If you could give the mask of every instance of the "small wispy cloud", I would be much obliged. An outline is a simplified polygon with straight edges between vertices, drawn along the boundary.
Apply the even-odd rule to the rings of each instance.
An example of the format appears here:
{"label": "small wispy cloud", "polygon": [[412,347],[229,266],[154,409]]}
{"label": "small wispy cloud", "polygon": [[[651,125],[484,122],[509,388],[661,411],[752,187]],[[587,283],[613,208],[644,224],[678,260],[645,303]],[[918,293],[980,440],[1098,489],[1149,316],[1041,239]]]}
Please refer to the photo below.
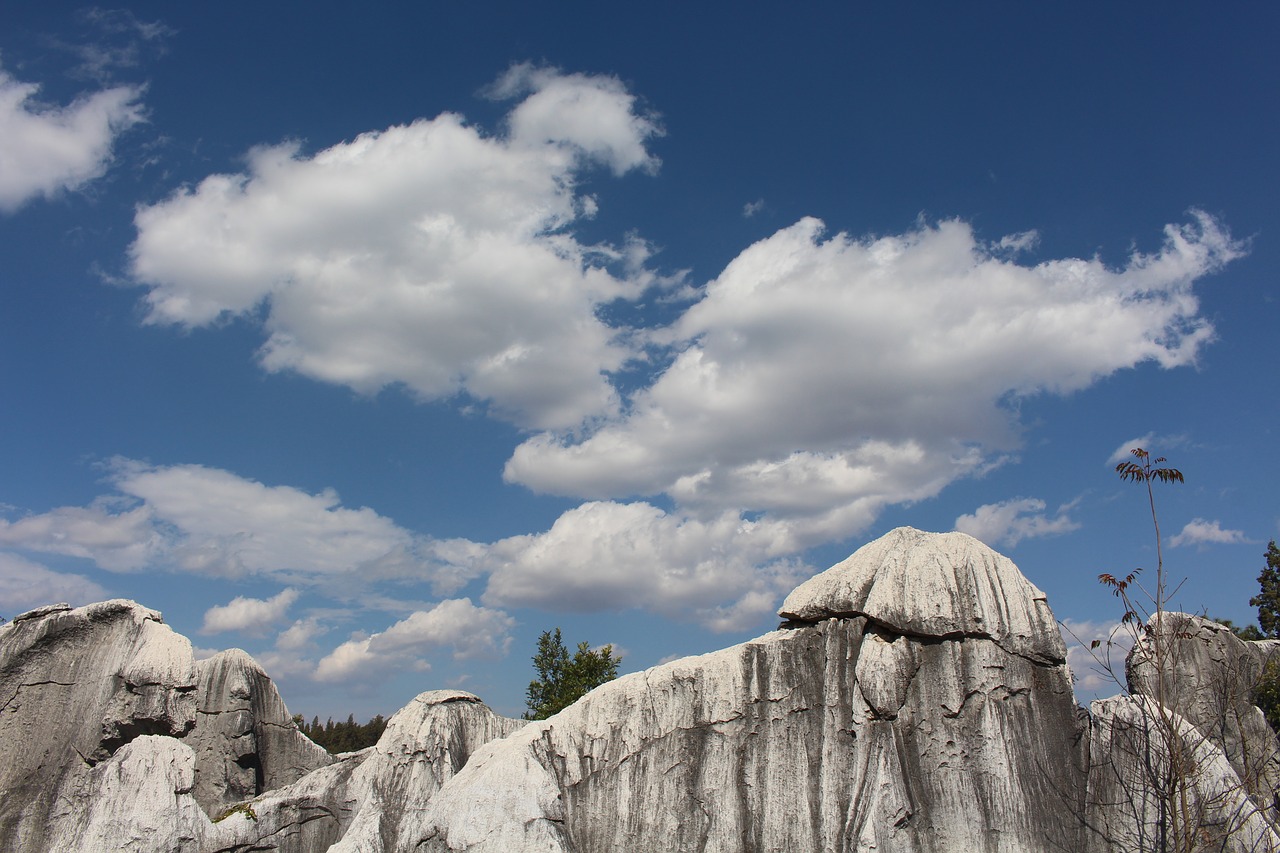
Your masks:
{"label": "small wispy cloud", "polygon": [[1057,535],[1078,529],[1080,525],[1068,516],[1075,502],[1060,506],[1052,518],[1044,512],[1046,505],[1044,501],[1036,498],[1017,498],[1001,502],[980,506],[974,513],[961,515],[955,520],[955,529],[981,540],[989,545],[1015,546],[1021,539]]}
{"label": "small wispy cloud", "polygon": [[764,209],[765,203],[763,197],[744,205],[743,210],[743,217],[748,218],[753,217]]}
{"label": "small wispy cloud", "polygon": [[1223,529],[1220,522],[1216,520],[1211,521],[1197,517],[1185,525],[1181,532],[1170,539],[1170,545],[1174,547],[1194,545],[1219,544],[1246,544],[1250,542],[1245,533],[1239,530]]}

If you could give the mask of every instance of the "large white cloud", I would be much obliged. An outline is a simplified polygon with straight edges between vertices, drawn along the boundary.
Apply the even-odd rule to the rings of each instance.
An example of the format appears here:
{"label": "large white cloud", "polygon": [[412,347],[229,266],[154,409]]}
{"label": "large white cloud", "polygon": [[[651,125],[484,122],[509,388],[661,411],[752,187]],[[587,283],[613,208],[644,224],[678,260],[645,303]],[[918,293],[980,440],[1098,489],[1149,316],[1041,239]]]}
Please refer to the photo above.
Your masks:
{"label": "large white cloud", "polygon": [[267,338],[260,355],[268,370],[290,370],[369,393],[398,382],[427,400],[465,393],[521,425],[561,429],[617,410],[617,396],[603,373],[621,367],[632,352],[595,313],[600,304],[637,294],[647,279],[619,279],[604,269],[619,251],[581,245],[566,228],[595,209],[594,199],[576,194],[578,172],[597,163],[619,172],[655,166],[644,145],[658,130],[617,80],[518,66],[494,90],[500,95],[529,94],[510,112],[506,136],[487,136],[453,113],[369,133],[306,157],[294,143],[251,151],[246,173],[213,175],[136,214],[137,238],[131,248],[133,279],[147,287],[150,322],[198,326],[266,307]]}
{"label": "large white cloud", "polygon": [[111,160],[113,143],[120,133],[143,120],[140,89],[128,86],[113,87],[83,96],[66,106],[41,105],[36,98],[38,85],[18,81],[0,68],[0,211],[12,211],[34,198],[54,195],[61,191],[77,189],[104,174]]}
{"label": "large white cloud", "polygon": [[824,240],[820,221],[805,219],[742,252],[671,329],[654,336],[681,351],[664,373],[635,397],[628,412],[581,439],[546,431],[519,445],[506,467],[506,478],[542,492],[598,498],[666,493],[685,511],[706,515],[738,507],[819,522],[810,533],[819,540],[848,534],[866,523],[882,505],[928,498],[957,477],[972,473],[1019,445],[1017,418],[1005,403],[1012,396],[1075,391],[1115,371],[1150,359],[1168,368],[1192,363],[1214,331],[1198,312],[1192,283],[1243,252],[1214,219],[1196,212],[1192,225],[1166,227],[1164,246],[1153,255],[1135,254],[1122,269],[1110,269],[1099,260],[1065,259],[1024,266],[978,241],[968,225],[953,220],[893,237],[857,240],[841,233]]}
{"label": "large white cloud", "polygon": [[289,582],[318,583],[351,593],[381,580],[410,578],[430,582],[443,594],[456,589],[470,577],[466,562],[475,546],[464,541],[435,541],[408,531],[370,508],[345,508],[331,489],[315,495],[289,486],[270,486],[218,469],[197,465],[154,466],[129,460],[115,460],[111,476],[118,493],[86,507],[64,507],[9,522],[0,521],[0,544],[20,549],[85,557],[106,569],[118,571],[164,568],[218,576],[266,576]]}
{"label": "large white cloud", "polygon": [[778,599],[813,570],[777,556],[793,549],[785,531],[774,524],[745,521],[732,511],[706,522],[672,515],[646,503],[591,502],[563,514],[545,534],[510,537],[491,546],[483,564],[492,574],[483,600],[492,604],[581,611],[640,608],[682,619],[694,618],[714,629],[727,630],[745,627],[773,611]]}
{"label": "large white cloud", "polygon": [[58,572],[18,555],[0,551],[0,609],[5,619],[42,605],[65,602],[78,606],[111,597],[103,587],[83,575]]}
{"label": "large white cloud", "polygon": [[441,602],[430,609],[417,611],[382,632],[355,637],[340,645],[318,662],[313,676],[320,681],[374,680],[392,669],[406,666],[424,670],[430,668],[429,656],[448,649],[454,659],[496,659],[506,655],[511,641],[510,632],[516,621],[502,611],[475,605],[468,599],[449,599]]}

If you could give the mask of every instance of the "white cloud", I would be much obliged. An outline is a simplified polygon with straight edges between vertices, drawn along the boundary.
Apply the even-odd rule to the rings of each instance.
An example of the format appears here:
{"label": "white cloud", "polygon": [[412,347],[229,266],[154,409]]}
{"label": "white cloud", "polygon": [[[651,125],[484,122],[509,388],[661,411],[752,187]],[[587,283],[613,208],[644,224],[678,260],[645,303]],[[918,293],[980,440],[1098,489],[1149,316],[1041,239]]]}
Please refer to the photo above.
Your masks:
{"label": "white cloud", "polygon": [[0,211],[11,212],[38,196],[50,197],[62,191],[74,190],[105,174],[112,157],[112,145],[119,134],[143,120],[140,88],[126,86],[114,87],[83,96],[66,106],[53,106],[39,103],[36,98],[39,86],[18,81],[0,68]]}
{"label": "white cloud", "polygon": [[[880,239],[823,238],[821,222],[806,218],[743,251],[670,328],[650,333],[649,343],[676,353],[668,368],[630,399],[625,414],[574,434],[546,430],[515,448],[504,477],[543,493],[599,499],[567,513],[547,532],[494,544],[486,602],[579,608],[638,606],[669,613],[682,594],[707,622],[718,609],[763,612],[774,588],[764,565],[867,529],[885,506],[929,499],[955,480],[999,466],[1021,444],[1013,397],[1076,391],[1111,373],[1150,360],[1168,368],[1192,364],[1214,330],[1199,314],[1193,283],[1244,252],[1214,219],[1194,211],[1192,225],[1166,227],[1164,245],[1153,255],[1136,253],[1118,270],[1095,260],[1065,259],[1024,266],[1007,257],[1032,245],[1032,235],[1017,235],[993,245],[980,243],[966,223],[951,221]],[[1072,529],[1067,507],[1050,519],[1039,505],[986,507],[971,523],[1015,539]],[[620,504],[606,499],[664,494],[676,507],[665,514],[648,503]]]}
{"label": "white cloud", "polygon": [[309,648],[314,644],[314,640],[328,631],[315,616],[295,621],[289,628],[279,634],[276,641],[276,647],[281,650],[296,651]]}
{"label": "white cloud", "polygon": [[1190,545],[1221,544],[1244,544],[1250,541],[1242,530],[1224,530],[1218,520],[1210,521],[1199,517],[1186,524],[1182,530],[1170,539],[1170,546],[1175,547]]}
{"label": "white cloud", "polygon": [[1002,502],[980,506],[974,513],[961,515],[955,520],[955,530],[972,536],[994,547],[999,545],[1014,547],[1021,539],[1057,535],[1079,529],[1080,525],[1069,517],[1070,505],[1060,507],[1052,519],[1044,513],[1046,505],[1043,500],[1032,498],[1017,498]]}
{"label": "white cloud", "polygon": [[283,619],[289,607],[297,600],[299,593],[294,588],[286,588],[274,597],[265,600],[238,596],[228,604],[211,607],[205,614],[200,633],[204,634],[228,632],[240,632],[253,636],[260,636],[266,633],[278,622]]}
{"label": "white cloud", "polygon": [[102,568],[112,571],[135,571],[146,567],[163,549],[162,537],[156,528],[151,510],[145,506],[121,509],[116,500],[100,499],[85,507],[61,507],[42,514],[30,515],[11,522],[0,519],[0,544],[23,549],[90,559]]}
{"label": "white cloud", "polygon": [[492,573],[484,597],[485,603],[575,611],[642,608],[680,619],[694,618],[716,630],[738,629],[774,612],[782,597],[813,570],[775,555],[778,550],[792,550],[785,531],[776,525],[748,522],[729,512],[707,522],[671,515],[647,503],[592,502],[564,513],[546,533],[512,537],[493,544],[483,564]]}
{"label": "white cloud", "polygon": [[107,599],[111,596],[98,584],[82,575],[58,572],[15,554],[0,551],[0,608],[6,618],[44,605],[62,602],[77,606]]}
{"label": "white cloud", "polygon": [[597,498],[665,493],[699,516],[738,508],[831,521],[817,524],[812,534],[822,540],[847,535],[873,519],[881,506],[928,498],[958,477],[973,474],[1019,444],[1016,417],[1006,404],[1011,396],[1075,391],[1114,371],[1152,359],[1167,368],[1192,363],[1213,332],[1200,316],[1191,284],[1242,252],[1214,220],[1197,212],[1194,225],[1167,228],[1164,247],[1155,255],[1135,254],[1123,269],[1111,270],[1096,260],[1064,259],[1026,267],[991,255],[963,222],[946,222],[896,237],[857,241],[842,233],[824,241],[818,220],[805,219],[742,252],[671,329],[653,337],[681,351],[662,375],[633,398],[627,413],[580,439],[547,431],[519,445],[506,466],[506,478],[542,492]]}
{"label": "white cloud", "polygon": [[457,590],[473,573],[465,564],[474,549],[470,542],[430,540],[404,529],[369,508],[347,509],[331,489],[314,495],[288,486],[268,486],[219,469],[195,465],[153,466],[121,458],[113,462],[112,479],[120,495],[100,499],[87,508],[65,507],[10,522],[0,521],[0,544],[22,549],[91,558],[102,568],[118,571],[165,568],[217,576],[265,576],[291,583],[324,583],[349,592],[384,579],[413,578],[431,582],[438,593]]}
{"label": "white cloud", "polygon": [[427,611],[417,611],[382,632],[356,636],[340,645],[317,663],[313,678],[321,681],[374,680],[395,668],[412,667],[425,670],[431,667],[425,656],[450,648],[454,659],[499,658],[507,654],[511,640],[509,633],[516,621],[500,610],[475,605],[468,599],[444,600]]}
{"label": "white cloud", "polygon": [[578,172],[597,163],[619,172],[657,166],[644,144],[659,130],[616,79],[516,66],[494,91],[502,95],[529,93],[509,114],[507,135],[487,137],[453,113],[369,133],[306,157],[294,143],[251,151],[246,173],[214,175],[136,214],[137,238],[131,248],[133,279],[148,287],[149,322],[201,327],[228,315],[254,316],[265,303],[267,339],[259,355],[266,370],[289,370],[368,393],[399,382],[425,400],[463,394],[487,403],[494,413],[533,428],[564,428],[617,411],[618,398],[604,374],[621,367],[633,351],[596,313],[603,303],[636,296],[652,278],[617,279],[603,267],[622,256],[616,249],[580,245],[566,228],[595,209],[595,200],[576,194]]}
{"label": "white cloud", "polygon": [[507,117],[511,145],[538,151],[548,144],[562,146],[572,154],[609,165],[617,176],[634,169],[656,171],[659,161],[644,148],[647,140],[662,133],[655,116],[638,111],[636,100],[616,78],[597,75],[569,74],[525,63],[514,66],[490,88],[489,94],[495,98],[506,99],[527,95]]}
{"label": "white cloud", "polygon": [[[1082,620],[1065,619],[1059,627],[1068,651],[1067,661],[1075,680],[1074,686],[1078,701],[1086,704],[1093,699],[1114,695],[1123,689],[1125,659],[1135,640],[1134,630],[1116,621]],[[1095,640],[1098,644],[1096,648],[1092,647]]]}
{"label": "white cloud", "polygon": [[762,198],[745,204],[742,211],[744,218],[751,218],[764,209],[765,203]]}

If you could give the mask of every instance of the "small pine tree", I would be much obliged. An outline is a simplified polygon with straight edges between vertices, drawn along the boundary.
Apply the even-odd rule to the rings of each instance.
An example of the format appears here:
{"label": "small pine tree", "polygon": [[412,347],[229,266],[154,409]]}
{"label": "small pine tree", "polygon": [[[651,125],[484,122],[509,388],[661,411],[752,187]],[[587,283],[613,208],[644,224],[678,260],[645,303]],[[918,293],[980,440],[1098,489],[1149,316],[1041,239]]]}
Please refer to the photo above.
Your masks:
{"label": "small pine tree", "polygon": [[546,719],[571,704],[591,690],[617,677],[619,659],[613,656],[612,645],[607,645],[598,650],[592,650],[587,642],[580,642],[572,659],[562,640],[561,630],[557,627],[540,635],[536,652],[532,659],[538,677],[530,682],[527,692],[527,710],[523,718],[530,720]]}
{"label": "small pine tree", "polygon": [[1256,607],[1262,632],[1269,638],[1280,638],[1280,551],[1273,538],[1264,554],[1266,565],[1258,577],[1261,589],[1259,594],[1250,599],[1250,605]]}

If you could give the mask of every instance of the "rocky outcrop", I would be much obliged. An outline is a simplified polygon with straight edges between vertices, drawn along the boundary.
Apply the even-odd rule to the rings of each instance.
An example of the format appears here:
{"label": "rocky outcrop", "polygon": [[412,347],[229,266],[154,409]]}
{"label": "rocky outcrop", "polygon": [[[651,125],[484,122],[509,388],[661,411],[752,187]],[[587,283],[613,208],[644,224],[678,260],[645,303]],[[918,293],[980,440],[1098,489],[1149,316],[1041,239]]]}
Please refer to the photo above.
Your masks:
{"label": "rocky outcrop", "polygon": [[1097,851],[1141,851],[1158,849],[1162,810],[1174,809],[1183,826],[1193,826],[1202,848],[1235,853],[1280,850],[1276,803],[1280,785],[1280,744],[1250,695],[1275,641],[1246,642],[1215,621],[1171,611],[1149,621],[1126,660],[1126,672],[1129,694],[1091,703],[1091,762],[1086,811]]}
{"label": "rocky outcrop", "polygon": [[525,722],[496,716],[475,696],[463,691],[441,691],[423,693],[389,720],[387,727],[376,746],[341,756],[336,764],[311,774],[298,783],[253,800],[253,820],[239,816],[219,823],[206,841],[207,851],[266,850],[295,853],[323,850],[352,853],[414,849],[407,840],[421,833],[421,819],[431,799],[468,761],[478,747],[521,728]]}
{"label": "rocky outcrop", "polygon": [[129,601],[115,600],[79,608],[57,605],[21,614],[0,629],[0,851],[93,849],[55,846],[53,824],[71,819],[66,803],[87,802],[85,791],[94,789],[95,779],[111,778],[98,768],[126,744],[143,735],[184,736],[195,726],[196,674],[190,642],[164,625],[159,614]]}
{"label": "rocky outcrop", "polygon": [[256,662],[242,650],[232,648],[197,664],[198,676],[196,725],[186,740],[196,754],[194,794],[198,802],[209,814],[216,816],[229,805],[293,783],[312,770],[328,765],[332,760],[328,753],[298,730],[273,682]]}
{"label": "rocky outcrop", "polygon": [[247,654],[232,649],[196,666],[188,643],[162,625],[158,614],[129,602],[35,610],[0,629],[0,851],[96,850],[313,853],[446,853],[589,853],[822,851],[896,853],[1126,853],[1159,849],[1170,802],[1162,773],[1173,757],[1191,771],[1176,805],[1195,820],[1196,839],[1226,853],[1280,849],[1274,794],[1280,786],[1280,746],[1249,699],[1252,680],[1280,643],[1244,643],[1215,623],[1175,613],[1148,627],[1127,663],[1131,693],[1081,709],[1074,702],[1064,646],[1044,596],[1006,559],[965,534],[928,534],[902,527],[798,587],[782,605],[783,627],[745,644],[623,676],[546,721],[530,723],[498,717],[468,692],[430,691],[393,716],[377,746],[331,759],[300,738],[271,682]]}
{"label": "rocky outcrop", "polygon": [[558,715],[485,747],[431,802],[428,826],[406,849],[433,851],[764,851],[768,850],[993,851],[1084,850],[1086,840],[1081,819],[1088,745],[1073,697],[1062,642],[1040,593],[1007,561],[965,534],[931,535],[900,528],[797,589],[782,608],[788,627],[735,648],[662,666],[606,684]]}

